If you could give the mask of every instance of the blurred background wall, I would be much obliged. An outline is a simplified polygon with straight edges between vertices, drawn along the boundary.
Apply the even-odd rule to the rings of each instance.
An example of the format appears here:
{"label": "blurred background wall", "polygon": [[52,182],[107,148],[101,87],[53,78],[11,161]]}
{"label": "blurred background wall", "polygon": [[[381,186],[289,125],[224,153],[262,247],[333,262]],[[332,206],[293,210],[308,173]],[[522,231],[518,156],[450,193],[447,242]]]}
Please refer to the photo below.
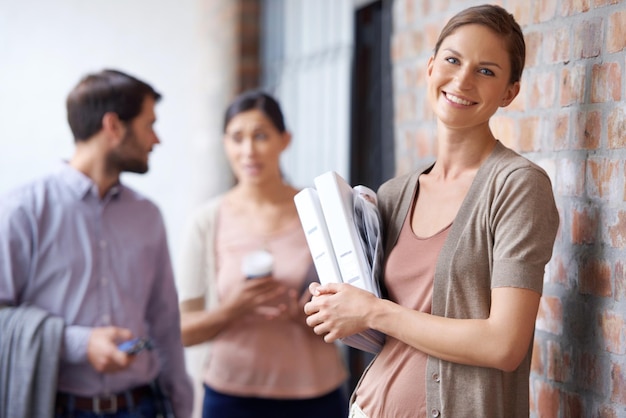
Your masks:
{"label": "blurred background wall", "polygon": [[164,97],[156,109],[158,120],[156,128],[162,143],[155,148],[150,161],[150,172],[145,175],[123,174],[123,181],[135,186],[159,204],[166,219],[172,248],[176,248],[185,215],[192,206],[231,180],[221,154],[220,126],[222,109],[237,87],[237,55],[233,54],[236,35],[233,15],[228,1],[182,0],[178,1],[122,0],[58,0],[53,2],[42,0],[0,1],[0,193],[47,172],[62,160],[70,158],[74,147],[72,136],[66,121],[65,100],[67,94],[84,74],[106,68],[117,68],[135,75],[153,85]]}

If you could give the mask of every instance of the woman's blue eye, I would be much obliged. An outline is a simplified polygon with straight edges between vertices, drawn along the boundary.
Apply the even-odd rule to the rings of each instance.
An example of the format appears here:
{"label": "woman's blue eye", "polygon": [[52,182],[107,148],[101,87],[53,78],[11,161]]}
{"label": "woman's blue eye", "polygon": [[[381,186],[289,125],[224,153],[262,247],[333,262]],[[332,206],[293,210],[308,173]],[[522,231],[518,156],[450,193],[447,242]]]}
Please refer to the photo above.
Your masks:
{"label": "woman's blue eye", "polygon": [[486,68],[481,68],[479,71],[480,73],[484,75],[493,76],[494,74],[494,72]]}
{"label": "woman's blue eye", "polygon": [[452,64],[457,64],[459,62],[457,58],[451,57],[447,57],[449,58],[444,59],[448,62]]}
{"label": "woman's blue eye", "polygon": [[255,133],[253,138],[256,140],[263,140],[267,139],[267,135],[265,133],[261,133],[261,132],[259,133]]}

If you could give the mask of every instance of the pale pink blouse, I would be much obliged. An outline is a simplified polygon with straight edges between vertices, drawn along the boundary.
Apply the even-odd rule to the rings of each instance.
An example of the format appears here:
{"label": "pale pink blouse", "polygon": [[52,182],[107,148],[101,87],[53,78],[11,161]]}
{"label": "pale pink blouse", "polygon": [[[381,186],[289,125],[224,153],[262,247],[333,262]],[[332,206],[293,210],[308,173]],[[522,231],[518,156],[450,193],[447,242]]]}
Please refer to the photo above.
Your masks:
{"label": "pale pink blouse", "polygon": [[[232,395],[292,399],[316,397],[327,393],[341,386],[347,374],[337,346],[326,343],[305,324],[303,315],[298,321],[291,318],[268,320],[261,315],[251,314],[244,318],[234,321],[214,338],[204,377],[205,383],[215,390]],[[274,255],[273,278],[302,293],[311,280],[317,280],[309,250],[299,220],[295,218],[281,230],[269,235],[258,235],[244,229],[225,207],[222,201],[217,218],[215,247],[216,255],[218,300],[223,299],[232,289],[235,282],[245,280],[241,267],[242,256],[250,251],[265,249]]]}

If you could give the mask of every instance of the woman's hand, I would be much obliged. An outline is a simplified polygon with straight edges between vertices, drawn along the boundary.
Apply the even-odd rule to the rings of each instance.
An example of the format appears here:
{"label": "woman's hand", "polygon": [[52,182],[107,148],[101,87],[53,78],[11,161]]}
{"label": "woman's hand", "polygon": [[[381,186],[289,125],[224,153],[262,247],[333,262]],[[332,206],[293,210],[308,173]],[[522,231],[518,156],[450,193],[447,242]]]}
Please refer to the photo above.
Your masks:
{"label": "woman's hand", "polygon": [[237,284],[225,298],[223,302],[224,307],[230,311],[233,317],[240,317],[254,312],[269,319],[273,319],[283,314],[286,308],[283,301],[288,288],[279,282],[274,280],[271,276],[266,276],[258,278],[249,279]]}
{"label": "woman's hand", "polygon": [[368,315],[374,305],[379,299],[369,292],[344,283],[338,284],[334,283],[323,285],[312,283],[309,288],[313,297],[311,301],[305,304],[304,311],[308,316],[306,321],[316,334],[324,336],[324,340],[329,343],[341,338],[361,332],[369,328],[367,321]]}

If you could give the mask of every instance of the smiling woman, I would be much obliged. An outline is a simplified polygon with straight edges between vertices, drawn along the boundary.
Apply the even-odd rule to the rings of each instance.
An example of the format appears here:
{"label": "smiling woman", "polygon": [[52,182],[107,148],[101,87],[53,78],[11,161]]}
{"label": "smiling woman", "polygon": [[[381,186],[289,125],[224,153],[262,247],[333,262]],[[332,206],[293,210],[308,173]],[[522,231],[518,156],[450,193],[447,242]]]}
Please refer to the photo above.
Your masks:
{"label": "smiling woman", "polygon": [[428,63],[428,99],[440,123],[452,129],[488,128],[489,120],[499,107],[508,106],[520,91],[520,81],[510,82],[512,64],[504,40],[496,36],[490,28],[477,24],[468,24],[459,27],[439,43],[440,47]]}
{"label": "smiling woman", "polygon": [[520,418],[529,416],[529,375],[534,325],[542,289],[544,269],[551,256],[559,220],[549,178],[541,168],[504,146],[493,134],[488,122],[499,107],[509,105],[519,92],[525,53],[523,34],[513,16],[499,6],[485,5],[467,9],[454,16],[443,28],[427,67],[428,100],[437,118],[437,153],[435,163],[383,184],[377,193],[386,249],[382,283],[388,298],[379,298],[347,284],[311,285],[313,300],[305,305],[308,324],[328,342],[371,328],[387,334],[383,348],[362,377],[352,396],[351,417],[447,417]]}

